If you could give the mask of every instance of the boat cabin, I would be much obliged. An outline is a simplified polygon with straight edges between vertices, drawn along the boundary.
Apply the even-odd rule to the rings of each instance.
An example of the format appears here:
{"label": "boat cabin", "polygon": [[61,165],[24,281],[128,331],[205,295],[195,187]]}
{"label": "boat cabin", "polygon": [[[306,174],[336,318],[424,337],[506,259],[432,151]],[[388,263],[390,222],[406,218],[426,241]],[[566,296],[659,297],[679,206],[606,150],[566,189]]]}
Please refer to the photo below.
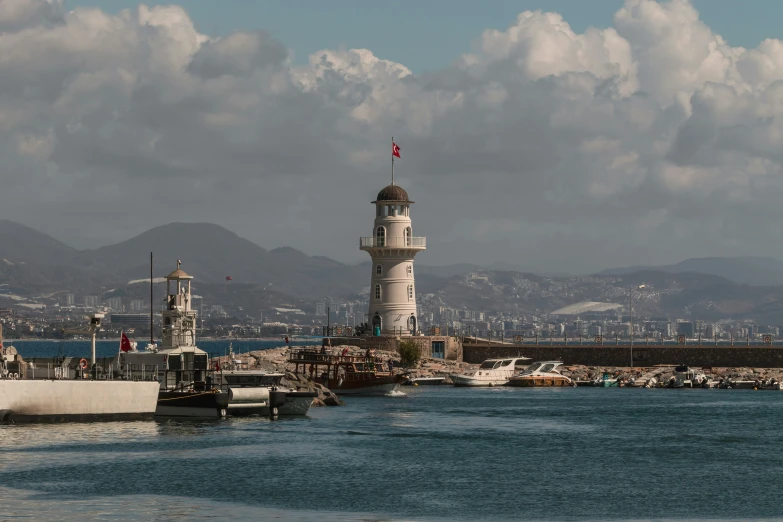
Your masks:
{"label": "boat cabin", "polygon": [[529,358],[519,357],[518,358],[498,359],[489,359],[484,361],[479,367],[480,370],[497,370],[495,369],[513,370],[515,366],[519,366],[525,361],[529,361]]}
{"label": "boat cabin", "polygon": [[289,354],[288,362],[294,363],[294,374],[307,374],[312,379],[324,382],[335,381],[363,381],[372,380],[378,377],[392,375],[388,363],[384,363],[383,359],[368,353],[364,355],[349,355],[345,352],[335,354],[326,349],[316,350],[309,348],[292,348]]}
{"label": "boat cabin", "polygon": [[559,361],[541,361],[530,364],[522,373],[522,375],[526,374],[539,373],[550,373],[548,372],[561,373],[558,369],[563,363]]}

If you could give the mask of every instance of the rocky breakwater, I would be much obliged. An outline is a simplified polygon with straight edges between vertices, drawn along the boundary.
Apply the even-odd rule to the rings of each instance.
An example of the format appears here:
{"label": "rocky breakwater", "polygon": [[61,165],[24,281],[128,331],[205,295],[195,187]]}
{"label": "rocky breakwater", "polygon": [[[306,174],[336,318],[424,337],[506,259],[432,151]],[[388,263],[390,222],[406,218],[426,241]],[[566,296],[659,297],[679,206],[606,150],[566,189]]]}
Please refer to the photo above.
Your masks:
{"label": "rocky breakwater", "polygon": [[[450,374],[460,374],[466,372],[473,372],[480,365],[441,359],[421,358],[415,368],[403,368],[400,359],[400,354],[394,351],[378,350],[374,350],[373,355],[380,358],[384,361],[392,361],[393,373],[403,375],[410,379],[430,377],[444,377],[444,384],[451,384]],[[362,356],[366,355],[366,349],[354,346],[342,345],[333,347],[330,349],[334,353],[343,353],[354,356]]]}
{"label": "rocky breakwater", "polygon": [[443,384],[453,384],[450,376],[453,374],[473,373],[480,365],[440,359],[422,358],[415,369],[406,370],[410,379],[421,378],[440,377],[444,378]]}
{"label": "rocky breakwater", "polygon": [[[613,379],[636,386],[643,386],[654,378],[656,383],[666,384],[675,376],[675,366],[635,367],[607,367],[572,365],[561,367],[561,373],[576,381],[593,381],[603,378],[603,374],[607,374]],[[761,383],[775,380],[779,382],[783,381],[783,369],[775,368],[751,368],[747,367],[731,368],[715,368],[704,369],[697,367],[693,367],[694,370],[703,370],[714,381],[757,381]]]}
{"label": "rocky breakwater", "polygon": [[[239,361],[238,365],[239,369],[258,370],[277,373],[281,373],[285,375],[281,381],[281,385],[301,391],[312,391],[318,394],[313,400],[312,406],[339,406],[344,404],[337,395],[322,384],[310,379],[304,374],[296,375],[293,371],[295,366],[288,363],[288,346],[264,350],[260,350],[239,354],[233,354],[234,361]],[[213,358],[213,363],[219,361],[222,368],[230,368],[232,363],[227,356]]]}

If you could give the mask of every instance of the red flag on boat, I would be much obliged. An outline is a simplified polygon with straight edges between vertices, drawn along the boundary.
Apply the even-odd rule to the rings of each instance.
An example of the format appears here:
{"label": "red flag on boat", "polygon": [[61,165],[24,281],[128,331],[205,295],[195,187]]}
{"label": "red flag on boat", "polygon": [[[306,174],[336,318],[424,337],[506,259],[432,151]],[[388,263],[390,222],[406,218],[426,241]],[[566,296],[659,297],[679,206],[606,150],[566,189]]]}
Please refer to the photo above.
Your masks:
{"label": "red flag on boat", "polygon": [[221,369],[219,359],[215,364],[215,370],[219,372]]}
{"label": "red flag on boat", "polygon": [[126,333],[122,332],[121,337],[121,343],[120,348],[122,352],[128,352],[132,351],[132,347],[130,342],[128,338],[125,334]]}
{"label": "red flag on boat", "polygon": [[287,344],[289,343],[289,339],[288,336],[285,336],[285,343]]}
{"label": "red flag on boat", "polygon": [[226,276],[226,281],[230,281],[232,280],[232,276]]}
{"label": "red flag on boat", "polygon": [[400,153],[400,148],[394,141],[392,144],[392,152],[393,156],[397,156],[395,157],[401,158]]}

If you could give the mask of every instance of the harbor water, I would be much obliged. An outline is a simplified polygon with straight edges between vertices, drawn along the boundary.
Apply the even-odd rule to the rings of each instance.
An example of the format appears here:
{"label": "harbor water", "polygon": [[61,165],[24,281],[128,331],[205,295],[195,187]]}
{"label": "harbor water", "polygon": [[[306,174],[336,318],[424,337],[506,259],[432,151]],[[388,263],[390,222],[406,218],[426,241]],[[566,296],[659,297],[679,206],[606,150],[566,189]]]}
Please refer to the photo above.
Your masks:
{"label": "harbor water", "polygon": [[[61,355],[69,357],[82,357],[89,356],[91,352],[90,340],[23,340],[5,339],[5,346],[14,346],[21,355],[26,358],[39,357],[56,357]],[[238,339],[230,341],[235,354],[279,347],[287,345],[283,339],[260,340],[254,339]],[[215,356],[227,354],[229,349],[229,340],[218,340],[200,339],[197,346]],[[96,357],[112,357],[118,353],[120,340],[98,340],[96,344]],[[308,340],[291,339],[289,346],[298,346],[320,344],[320,338],[312,338]],[[136,338],[139,350],[145,349],[149,339]]]}
{"label": "harbor water", "polygon": [[528,389],[510,388],[474,389],[427,386],[402,388],[408,396],[348,398],[346,407],[314,408],[306,418],[271,421],[259,417],[206,422],[160,421],[118,423],[0,426],[0,492],[3,518],[138,520],[210,519],[349,520],[444,520],[769,519],[783,516],[777,490],[783,475],[783,393],[770,391],[597,388]]}

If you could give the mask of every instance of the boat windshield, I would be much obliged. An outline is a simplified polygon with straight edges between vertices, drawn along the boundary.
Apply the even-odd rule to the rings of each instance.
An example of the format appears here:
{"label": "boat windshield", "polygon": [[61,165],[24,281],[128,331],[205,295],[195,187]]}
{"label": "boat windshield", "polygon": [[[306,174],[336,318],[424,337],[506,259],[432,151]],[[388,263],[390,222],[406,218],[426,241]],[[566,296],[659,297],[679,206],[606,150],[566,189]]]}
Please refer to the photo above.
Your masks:
{"label": "boat windshield", "polygon": [[540,371],[543,372],[551,372],[555,366],[555,364],[550,363],[542,366]]}
{"label": "boat windshield", "polygon": [[534,363],[526,367],[524,371],[529,372],[535,371],[537,369],[542,365],[539,363]]}
{"label": "boat windshield", "polygon": [[491,361],[487,361],[483,362],[479,368],[482,369],[490,369],[494,367],[496,363],[496,361],[495,361],[489,360]]}
{"label": "boat windshield", "polygon": [[501,361],[501,367],[505,367],[510,365],[513,361],[512,359],[508,359],[510,360],[505,360]]}

